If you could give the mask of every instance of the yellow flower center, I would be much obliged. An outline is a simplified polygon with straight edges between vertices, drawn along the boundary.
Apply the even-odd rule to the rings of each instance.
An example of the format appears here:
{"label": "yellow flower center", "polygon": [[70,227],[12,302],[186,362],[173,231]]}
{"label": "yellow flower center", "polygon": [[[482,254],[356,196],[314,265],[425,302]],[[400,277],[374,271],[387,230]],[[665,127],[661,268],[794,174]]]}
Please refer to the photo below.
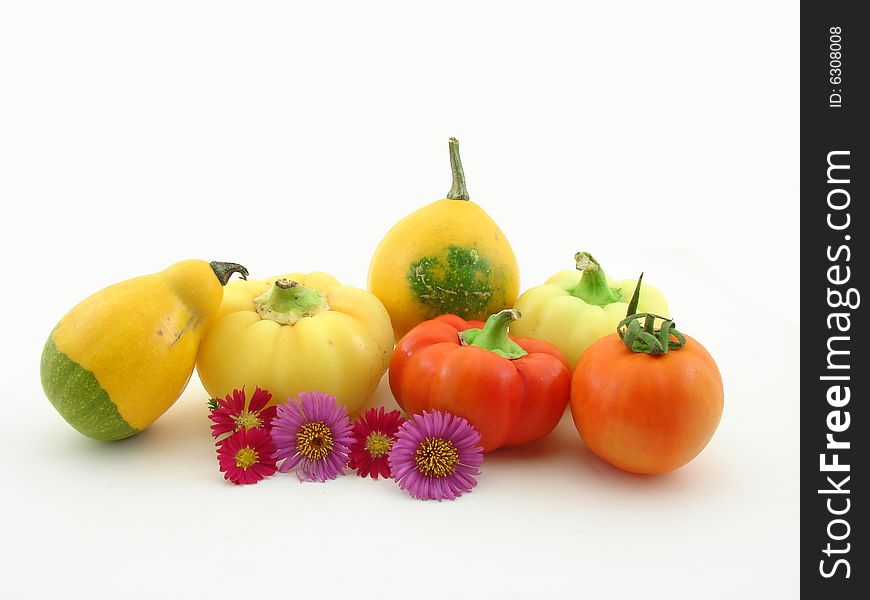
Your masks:
{"label": "yellow flower center", "polygon": [[235,431],[238,431],[243,428],[249,429],[261,427],[262,426],[262,422],[257,413],[251,413],[245,410],[239,415],[234,417],[236,425],[235,426]]}
{"label": "yellow flower center", "polygon": [[238,451],[235,456],[235,463],[237,467],[246,470],[259,461],[258,452],[249,446],[246,446]]}
{"label": "yellow flower center", "polygon": [[322,460],[333,449],[334,445],[332,432],[326,424],[321,421],[317,421],[303,424],[299,432],[296,434],[297,440],[296,448],[298,452],[307,458],[313,460]]}
{"label": "yellow flower center", "polygon": [[447,476],[454,472],[454,466],[459,460],[458,453],[452,441],[439,438],[426,438],[416,450],[415,461],[419,471],[427,477],[442,478]]}
{"label": "yellow flower center", "polygon": [[375,431],[368,435],[365,442],[366,447],[371,456],[376,458],[384,455],[388,453],[391,447],[392,443],[389,437],[380,432]]}

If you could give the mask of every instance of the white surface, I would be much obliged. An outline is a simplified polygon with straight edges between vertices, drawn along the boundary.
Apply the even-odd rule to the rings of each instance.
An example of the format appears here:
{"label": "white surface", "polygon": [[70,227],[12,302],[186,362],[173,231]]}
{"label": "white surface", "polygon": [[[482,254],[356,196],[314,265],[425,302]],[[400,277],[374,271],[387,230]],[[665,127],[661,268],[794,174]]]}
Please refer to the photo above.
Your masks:
{"label": "white surface", "polygon": [[[798,133],[798,5],[734,1],[724,10],[696,3],[574,3],[385,5],[366,3],[170,3],[4,3],[0,16],[0,248],[4,260],[2,372],[3,405],[0,579],[9,597],[224,597],[253,590],[283,597],[503,597],[655,598],[796,597],[798,581]],[[520,260],[523,290],[570,264],[575,250],[590,249],[614,277],[632,276],[641,270],[666,293],[680,327],[702,341],[719,361],[726,385],[726,408],[718,434],[697,461],[666,477],[635,477],[611,469],[587,453],[569,420],[537,445],[489,454],[477,490],[452,503],[415,502],[390,483],[349,477],[322,485],[300,485],[292,474],[244,488],[225,484],[216,468],[202,391],[195,379],[177,405],[146,432],[124,443],[102,444],[81,437],[62,422],[42,395],[37,369],[41,347],[53,324],[77,301],[111,282],[158,270],[184,257],[239,261],[259,277],[291,270],[325,270],[348,284],[364,286],[369,257],[383,234],[401,216],[446,194],[449,184],[447,137],[459,137],[472,197],[502,226]],[[384,382],[371,404],[395,405]]]}

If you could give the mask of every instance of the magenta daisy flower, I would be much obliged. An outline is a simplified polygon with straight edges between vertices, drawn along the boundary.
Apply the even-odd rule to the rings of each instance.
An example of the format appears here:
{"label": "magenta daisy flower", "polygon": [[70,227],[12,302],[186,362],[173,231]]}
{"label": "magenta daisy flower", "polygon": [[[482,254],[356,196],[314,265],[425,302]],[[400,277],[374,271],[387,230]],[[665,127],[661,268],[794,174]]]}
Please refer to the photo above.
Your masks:
{"label": "magenta daisy flower", "polygon": [[433,409],[413,416],[400,427],[388,459],[393,476],[401,489],[418,499],[453,499],[470,490],[477,484],[476,478],[483,460],[483,450],[480,444],[481,436],[466,419]]}
{"label": "magenta daisy flower", "polygon": [[243,386],[242,390],[236,389],[223,399],[212,399],[209,403],[212,408],[208,417],[215,423],[211,427],[213,436],[217,438],[223,434],[236,432],[242,429],[262,428],[267,430],[271,428],[271,422],[277,412],[275,406],[266,407],[273,395],[268,391],[257,387],[248,403],[246,399],[246,394]]}
{"label": "magenta daisy flower", "polygon": [[378,478],[379,474],[385,478],[392,477],[387,457],[395,440],[396,431],[405,420],[396,409],[386,414],[384,407],[377,409],[371,408],[357,418],[353,426],[353,441],[349,450],[349,467],[357,471],[358,475],[363,477],[370,476],[374,479]]}
{"label": "magenta daisy flower", "polygon": [[253,484],[276,472],[276,463],[273,457],[274,448],[268,431],[262,428],[250,429],[243,428],[228,437],[218,447],[218,458],[221,471],[226,479],[236,484]]}
{"label": "magenta daisy flower", "polygon": [[273,419],[271,434],[275,448],[274,459],[283,461],[277,469],[283,473],[298,466],[297,477],[302,481],[325,481],[343,473],[348,460],[348,446],[354,440],[351,436],[351,425],[345,406],[337,403],[335,397],[318,391],[298,393],[298,398],[290,398],[286,404],[277,406],[277,416]]}

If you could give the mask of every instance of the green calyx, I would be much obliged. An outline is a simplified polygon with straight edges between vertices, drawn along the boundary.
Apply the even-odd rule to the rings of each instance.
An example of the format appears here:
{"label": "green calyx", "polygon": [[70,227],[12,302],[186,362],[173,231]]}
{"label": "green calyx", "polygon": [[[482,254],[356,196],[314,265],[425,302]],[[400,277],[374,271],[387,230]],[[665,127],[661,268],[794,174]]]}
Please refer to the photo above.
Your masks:
{"label": "green calyx", "polygon": [[[617,326],[617,332],[626,347],[633,352],[655,355],[663,355],[672,350],[678,350],[684,347],[686,343],[686,337],[675,328],[674,320],[651,313],[637,313],[643,272],[641,273],[628,308],[627,315]],[[656,330],[655,325],[657,320],[663,321],[660,328]]]}
{"label": "green calyx", "polygon": [[261,318],[271,320],[283,325],[293,325],[302,318],[312,316],[329,308],[325,294],[315,289],[306,287],[296,282],[282,278],[275,281],[273,286],[254,300],[254,306]]}
{"label": "green calyx", "polygon": [[575,256],[576,269],[581,271],[581,277],[577,285],[567,291],[572,295],[581,299],[588,304],[602,306],[623,301],[622,293],[619,289],[608,286],[606,276],[599,263],[587,252],[578,252]]}
{"label": "green calyx", "polygon": [[238,273],[242,279],[247,279],[249,272],[245,267],[239,264],[228,262],[213,261],[209,263],[214,272],[221,284],[225,286],[228,282],[233,273]]}
{"label": "green calyx", "polygon": [[474,346],[491,351],[504,358],[511,360],[519,359],[528,354],[524,349],[508,337],[508,329],[511,322],[520,318],[522,313],[515,309],[506,309],[490,316],[482,329],[472,328],[459,333],[460,339],[463,345]]}
{"label": "green calyx", "polygon": [[452,176],[452,185],[447,197],[448,199],[459,200],[469,200],[470,198],[466,186],[466,182],[459,152],[458,140],[452,136],[449,140],[449,151]]}

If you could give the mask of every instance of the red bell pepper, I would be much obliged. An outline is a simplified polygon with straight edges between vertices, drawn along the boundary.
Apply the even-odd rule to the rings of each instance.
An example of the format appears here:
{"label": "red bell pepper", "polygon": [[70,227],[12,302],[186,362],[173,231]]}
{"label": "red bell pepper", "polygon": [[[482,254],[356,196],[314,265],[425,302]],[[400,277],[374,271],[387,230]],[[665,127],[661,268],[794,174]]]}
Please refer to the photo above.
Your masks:
{"label": "red bell pepper", "polygon": [[512,339],[508,334],[509,323],[521,316],[517,310],[506,309],[489,317],[485,325],[479,321],[466,321],[456,315],[443,315],[418,325],[400,340],[393,355],[389,369],[391,389],[400,406],[408,413],[420,413],[428,409],[439,409],[464,417],[481,433],[484,452],[507,446],[517,446],[539,439],[552,431],[564,413],[569,398],[571,377],[566,359],[556,347],[546,342],[529,338]]}

